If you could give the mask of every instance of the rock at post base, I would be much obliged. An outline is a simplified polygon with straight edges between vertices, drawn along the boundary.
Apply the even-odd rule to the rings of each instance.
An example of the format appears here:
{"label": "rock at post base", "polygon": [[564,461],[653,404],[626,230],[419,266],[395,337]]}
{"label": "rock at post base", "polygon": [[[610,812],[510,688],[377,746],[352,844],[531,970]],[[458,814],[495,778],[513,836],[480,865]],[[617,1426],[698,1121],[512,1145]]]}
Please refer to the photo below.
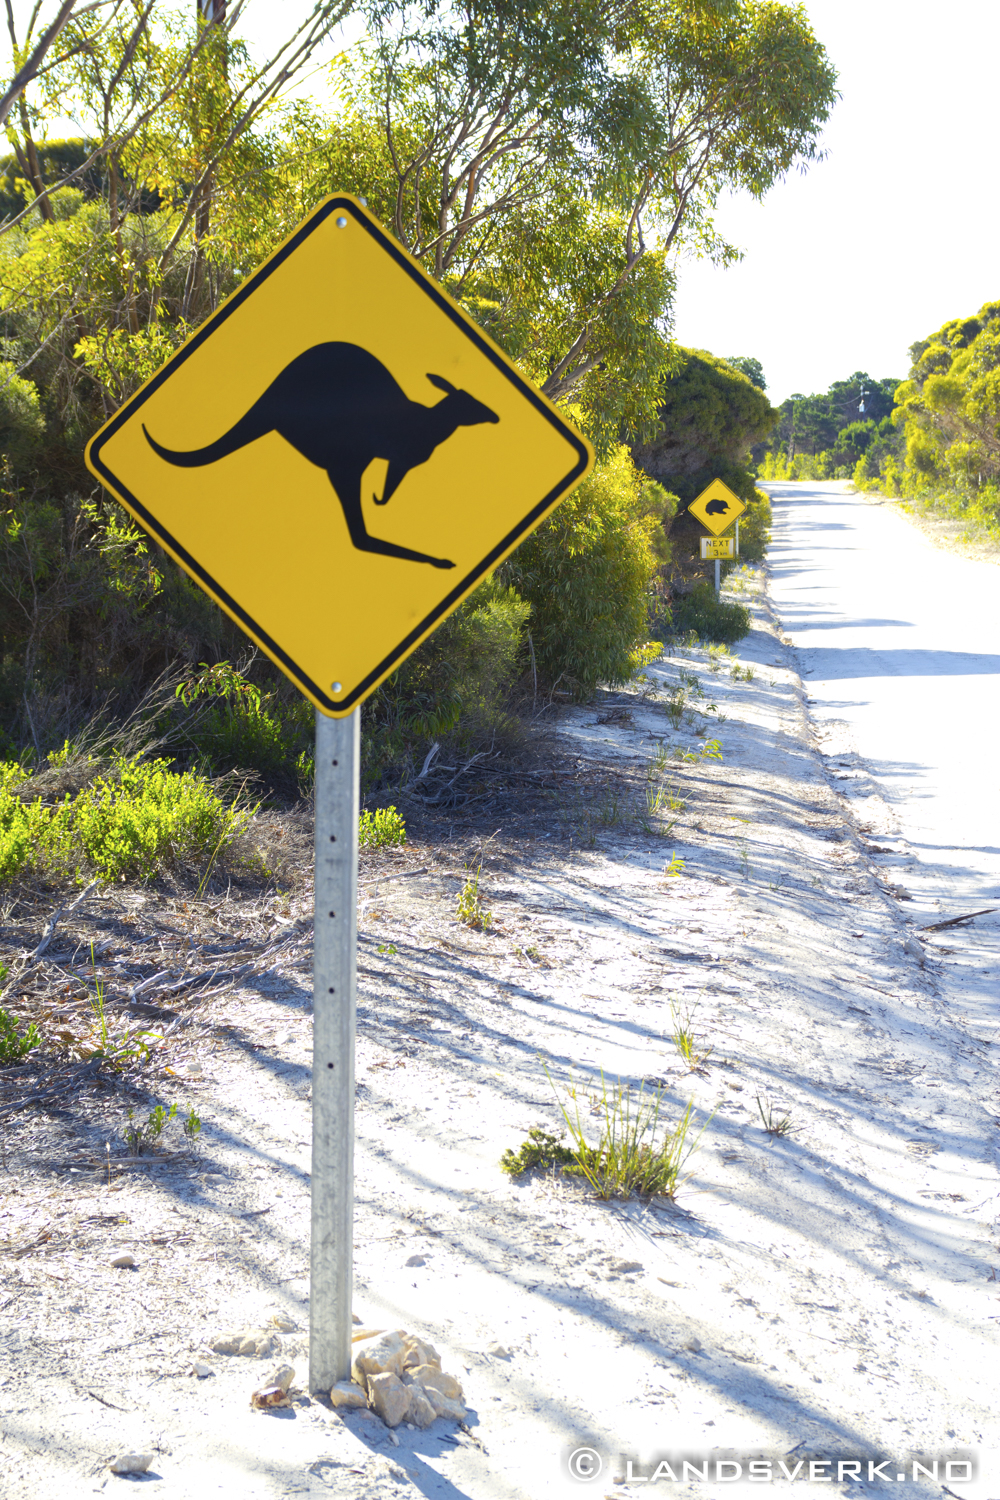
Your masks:
{"label": "rock at post base", "polygon": [[423,1387],[416,1382],[407,1387],[410,1392],[410,1404],[406,1419],[417,1427],[424,1429],[429,1428],[436,1419],[437,1414],[432,1404],[428,1399]]}
{"label": "rock at post base", "polygon": [[263,1383],[268,1386],[279,1386],[286,1394],[293,1384],[295,1377],[295,1368],[287,1364],[276,1367]]}
{"label": "rock at post base", "polygon": [[403,1364],[405,1369],[425,1365],[433,1365],[440,1369],[441,1363],[440,1356],[432,1345],[414,1335],[406,1335],[403,1340],[405,1352]]}
{"label": "rock at post base", "polygon": [[436,1415],[457,1421],[464,1421],[467,1415],[464,1404],[460,1401],[446,1396],[433,1386],[421,1385],[422,1390],[427,1400],[433,1408]]}
{"label": "rock at post base", "polygon": [[412,1381],[419,1383],[422,1387],[433,1387],[444,1397],[461,1402],[464,1397],[463,1389],[457,1378],[435,1366],[425,1364],[406,1371],[404,1378],[407,1382]]}
{"label": "rock at post base", "polygon": [[385,1372],[370,1375],[368,1379],[369,1403],[389,1428],[395,1428],[408,1415],[411,1399],[411,1391],[394,1372]]}
{"label": "rock at post base", "polygon": [[330,1390],[329,1394],[332,1405],[336,1408],[362,1408],[367,1406],[367,1399],[365,1391],[359,1384],[351,1380],[343,1380],[337,1382]]}
{"label": "rock at post base", "polygon": [[369,1378],[378,1374],[391,1373],[398,1378],[402,1373],[405,1351],[402,1333],[395,1331],[389,1331],[370,1339],[359,1342],[352,1346],[352,1379],[367,1388]]}

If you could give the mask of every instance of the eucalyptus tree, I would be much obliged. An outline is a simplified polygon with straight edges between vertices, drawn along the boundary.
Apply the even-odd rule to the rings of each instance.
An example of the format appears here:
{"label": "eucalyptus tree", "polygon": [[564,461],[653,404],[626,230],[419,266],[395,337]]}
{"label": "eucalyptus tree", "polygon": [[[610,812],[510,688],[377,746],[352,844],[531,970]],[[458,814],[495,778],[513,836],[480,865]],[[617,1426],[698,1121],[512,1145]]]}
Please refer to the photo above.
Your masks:
{"label": "eucalyptus tree", "polygon": [[610,422],[636,432],[654,421],[658,380],[672,368],[668,334],[674,287],[671,254],[682,248],[726,263],[739,255],[716,231],[713,213],[722,190],[744,191],[761,199],[778,177],[820,155],[819,133],[836,96],[834,70],[800,7],[769,0],[431,0],[421,5],[375,0],[371,8],[372,40],[341,74],[342,117],[330,140],[326,165],[353,178],[413,255],[466,302],[554,399],[580,404],[599,429]]}

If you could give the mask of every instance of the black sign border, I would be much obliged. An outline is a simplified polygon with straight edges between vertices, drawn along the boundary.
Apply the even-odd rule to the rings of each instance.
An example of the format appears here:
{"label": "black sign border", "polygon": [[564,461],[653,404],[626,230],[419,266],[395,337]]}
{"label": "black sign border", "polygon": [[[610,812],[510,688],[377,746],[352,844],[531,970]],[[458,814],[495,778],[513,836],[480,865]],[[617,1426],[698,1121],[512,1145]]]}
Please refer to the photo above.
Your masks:
{"label": "black sign border", "polygon": [[[380,227],[349,198],[337,195],[321,203],[299,228],[219,310],[213,314],[152,379],[139,390],[89,443],[87,462],[109,491],[124,503],[140,523],[263,648],[304,692],[333,716],[344,716],[373,691],[379,680],[403,660],[420,640],[536,523],[588,468],[592,457],[584,442],[512,367],[507,360]],[[346,697],[330,698],[140,502],[101,459],[102,448],[191,354],[254,293],[267,277],[334,213],[349,214],[464,334],[579,454],[576,464],[487,555]]]}

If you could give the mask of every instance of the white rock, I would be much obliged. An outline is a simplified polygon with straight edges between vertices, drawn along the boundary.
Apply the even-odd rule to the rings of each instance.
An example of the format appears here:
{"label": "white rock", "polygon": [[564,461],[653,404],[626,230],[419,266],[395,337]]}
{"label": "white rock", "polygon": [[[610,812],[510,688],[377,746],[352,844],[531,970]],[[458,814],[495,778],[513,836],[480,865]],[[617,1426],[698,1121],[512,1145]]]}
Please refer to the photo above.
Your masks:
{"label": "white rock", "polygon": [[354,1344],[352,1350],[352,1377],[358,1383],[368,1388],[370,1377],[389,1372],[398,1378],[402,1373],[404,1359],[406,1352],[403,1341],[405,1336],[401,1331],[387,1331],[377,1336]]}
{"label": "white rock", "polygon": [[504,1346],[498,1342],[496,1342],[487,1347],[487,1353],[497,1358],[508,1359],[511,1357],[510,1351]]}
{"label": "white rock", "polygon": [[684,1347],[688,1351],[694,1353],[699,1353],[703,1351],[703,1346],[701,1342],[696,1336],[687,1341]]}
{"label": "white rock", "polygon": [[441,1362],[439,1354],[433,1346],[414,1335],[403,1334],[405,1353],[403,1365],[408,1368],[426,1364],[440,1368]]}
{"label": "white rock", "polygon": [[421,1385],[420,1388],[437,1416],[445,1417],[457,1421],[465,1420],[467,1413],[462,1402],[446,1396],[434,1387]]}
{"label": "white rock", "polygon": [[334,1407],[353,1408],[362,1408],[367,1406],[367,1397],[364,1389],[358,1384],[350,1380],[338,1381],[331,1389],[329,1393],[331,1402]]}
{"label": "white rock", "polygon": [[209,1341],[209,1347],[213,1352],[225,1355],[233,1355],[238,1354],[245,1335],[237,1333],[225,1333],[218,1335]]}
{"label": "white rock", "polygon": [[209,1346],[213,1352],[229,1355],[241,1355],[245,1357],[266,1357],[280,1352],[281,1343],[276,1334],[265,1330],[252,1330],[244,1332],[228,1332],[218,1335],[210,1341]]}
{"label": "white rock", "polygon": [[437,1412],[428,1397],[423,1386],[418,1383],[410,1385],[410,1405],[408,1415],[411,1423],[422,1429],[430,1427],[436,1418]]}
{"label": "white rock", "polygon": [[908,937],[903,945],[904,951],[916,960],[919,965],[923,967],[925,960],[925,951],[921,944],[913,937]]}
{"label": "white rock", "polygon": [[214,1372],[211,1366],[205,1362],[196,1360],[193,1364],[192,1373],[200,1379],[213,1375]]}
{"label": "white rock", "polygon": [[405,1263],[405,1267],[421,1267],[427,1264],[427,1257],[419,1254],[414,1254],[409,1257]]}
{"label": "white rock", "polygon": [[286,1395],[295,1380],[295,1371],[293,1367],[286,1364],[277,1367],[264,1381],[265,1386],[279,1386]]}
{"label": "white rock", "polygon": [[444,1396],[456,1400],[463,1400],[463,1389],[456,1377],[443,1371],[438,1366],[422,1365],[405,1372],[404,1379],[408,1382],[417,1382],[423,1387],[433,1387]]}
{"label": "white rock", "polygon": [[621,1261],[613,1261],[609,1263],[608,1269],[619,1274],[627,1274],[642,1271],[644,1268],[642,1263],[635,1261],[619,1260]]}
{"label": "white rock", "polygon": [[389,1440],[395,1446],[399,1447],[399,1440],[395,1433],[391,1429],[388,1434]]}
{"label": "white rock", "polygon": [[280,1332],[292,1332],[297,1330],[297,1324],[289,1317],[283,1313],[279,1313],[272,1316],[270,1320],[272,1326]]}
{"label": "white rock", "polygon": [[136,1264],[134,1256],[128,1252],[119,1252],[112,1258],[110,1263],[113,1268],[134,1268]]}
{"label": "white rock", "polygon": [[368,1378],[369,1403],[390,1429],[396,1427],[409,1413],[411,1402],[411,1391],[395,1373],[387,1372],[371,1374]]}
{"label": "white rock", "polygon": [[109,1464],[110,1471],[117,1474],[147,1473],[154,1459],[154,1453],[125,1452],[112,1459]]}

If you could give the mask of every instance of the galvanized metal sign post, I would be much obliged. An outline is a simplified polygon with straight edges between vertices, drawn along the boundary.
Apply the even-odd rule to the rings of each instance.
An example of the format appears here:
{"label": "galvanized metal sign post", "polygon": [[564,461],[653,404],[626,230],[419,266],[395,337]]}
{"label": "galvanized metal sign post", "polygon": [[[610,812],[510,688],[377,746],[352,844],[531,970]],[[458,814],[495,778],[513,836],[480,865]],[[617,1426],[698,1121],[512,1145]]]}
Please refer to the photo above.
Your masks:
{"label": "galvanized metal sign post", "polygon": [[339,719],[316,714],[315,806],[313,1126],[312,1157],[310,1321],[310,1386],[322,1391],[349,1375],[352,1321],[354,1134],[356,991],[356,936],[359,792],[358,775],[360,708]]}
{"label": "galvanized metal sign post", "polygon": [[356,200],[342,194],[325,200],[88,444],[87,465],[138,521],[316,706],[316,815],[310,1387],[323,1391],[350,1371],[359,706],[586,475],[594,459],[589,444]]}

